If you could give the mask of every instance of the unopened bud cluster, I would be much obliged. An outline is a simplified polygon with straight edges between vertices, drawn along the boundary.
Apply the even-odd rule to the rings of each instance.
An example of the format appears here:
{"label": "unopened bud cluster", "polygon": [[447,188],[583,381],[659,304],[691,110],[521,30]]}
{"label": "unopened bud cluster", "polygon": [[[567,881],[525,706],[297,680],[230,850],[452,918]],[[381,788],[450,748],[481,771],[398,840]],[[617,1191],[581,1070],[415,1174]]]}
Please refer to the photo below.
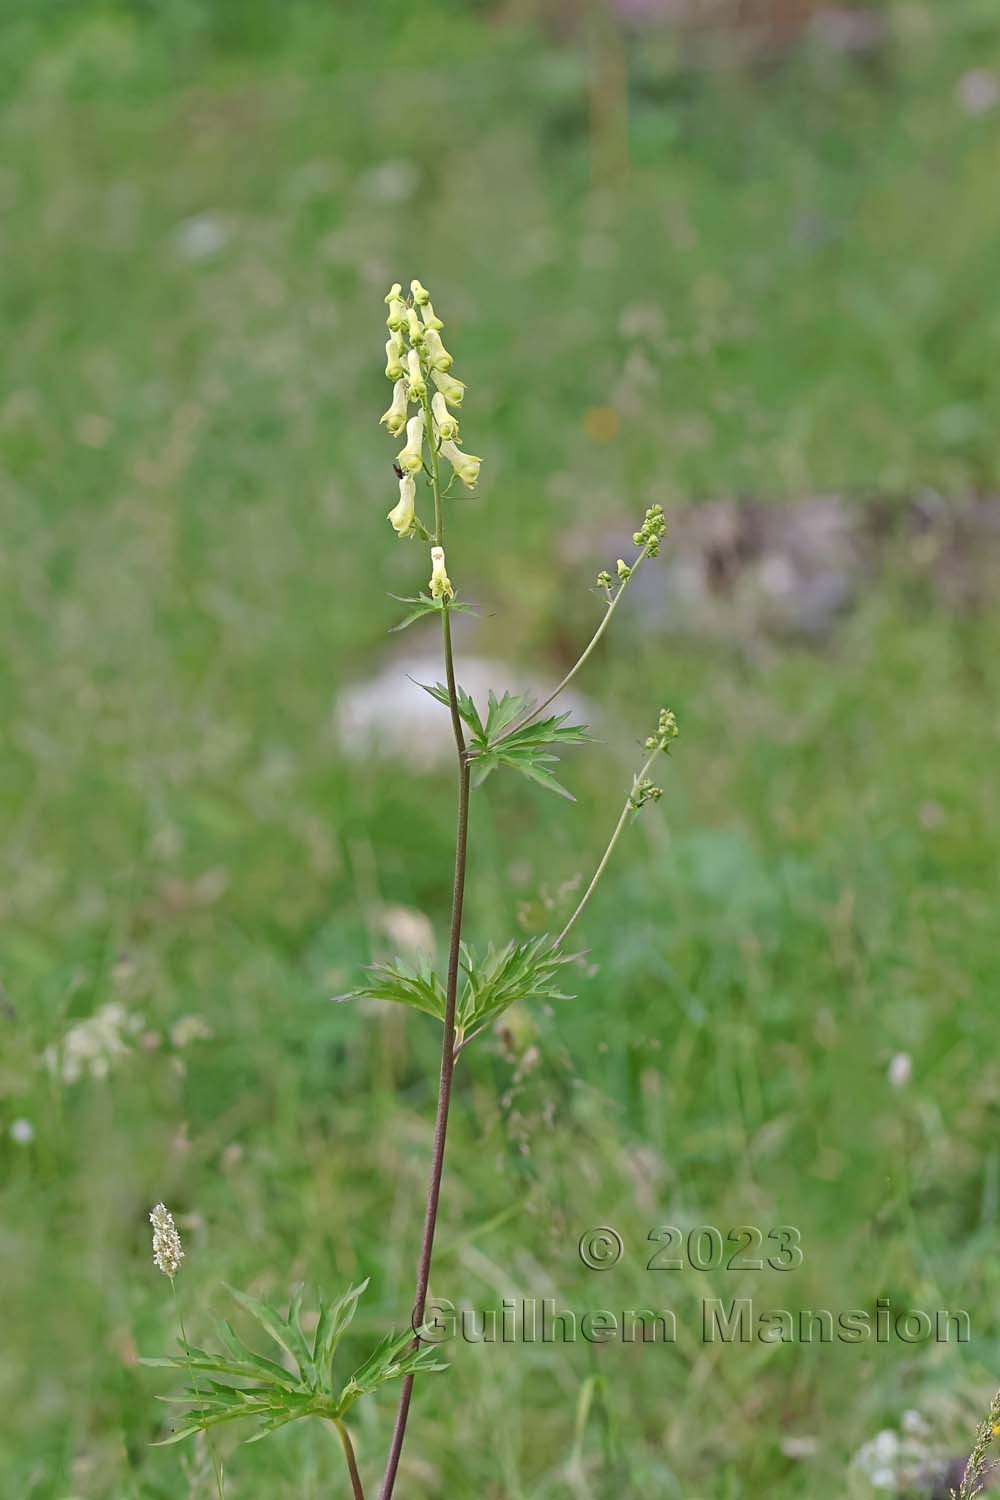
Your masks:
{"label": "unopened bud cluster", "polygon": [[[621,558],[616,561],[616,574],[619,592],[631,579],[644,558],[658,556],[661,542],[666,530],[665,517],[661,506],[655,505],[646,510],[641,528],[633,534],[633,542],[642,549],[631,565]],[[597,583],[609,597],[610,602],[615,580],[607,569],[597,574]]]}
{"label": "unopened bud cluster", "polygon": [[459,480],[468,488],[476,486],[482,459],[462,450],[459,423],[453,409],[461,406],[465,391],[463,382],[450,373],[454,360],[440,337],[444,324],[435,312],[426,288],[414,278],[407,298],[399,282],[394,284],[385,299],[387,307],[386,377],[393,382],[392,400],[380,420],[394,437],[405,433],[405,443],[396,460],[400,472],[398,502],[387,516],[397,535],[403,538],[428,534],[417,519],[414,475],[429,471],[427,452],[445,459]]}
{"label": "unopened bud cluster", "polygon": [[[659,713],[656,733],[647,737],[645,741],[645,748],[652,752],[646,765],[650,765],[657,752],[669,754],[671,744],[679,732],[676,717],[670,709],[662,708]],[[647,778],[639,776],[635,781],[628,803],[636,812],[648,802],[658,801],[663,795],[662,789]]]}
{"label": "unopened bud cluster", "polygon": [[669,754],[670,745],[673,740],[677,738],[679,731],[676,717],[672,711],[666,708],[662,708],[659,713],[657,733],[646,738],[645,747],[650,750],[659,750]]}
{"label": "unopened bud cluster", "polygon": [[636,545],[644,548],[646,555],[656,558],[660,549],[660,543],[666,531],[665,517],[661,506],[655,505],[646,510],[642,526],[633,536],[633,540]]}
{"label": "unopened bud cluster", "polygon": [[630,806],[637,811],[646,803],[658,801],[663,796],[663,789],[647,778],[635,782],[629,801]]}

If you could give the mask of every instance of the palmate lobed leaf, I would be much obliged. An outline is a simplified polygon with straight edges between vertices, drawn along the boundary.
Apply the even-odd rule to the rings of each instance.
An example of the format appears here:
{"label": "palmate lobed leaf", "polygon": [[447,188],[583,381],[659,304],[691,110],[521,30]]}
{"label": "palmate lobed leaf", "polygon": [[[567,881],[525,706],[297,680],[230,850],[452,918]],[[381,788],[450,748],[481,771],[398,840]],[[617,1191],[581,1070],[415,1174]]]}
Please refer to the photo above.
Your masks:
{"label": "palmate lobed leaf", "polygon": [[561,784],[547,767],[558,763],[558,757],[532,749],[516,748],[510,751],[504,745],[496,749],[490,749],[477,756],[473,763],[473,785],[479,788],[493,771],[502,766],[507,766],[570,801],[576,801],[571,792]]}
{"label": "palmate lobed leaf", "polygon": [[[524,941],[513,940],[500,950],[490,946],[480,957],[468,945],[462,944],[462,967],[464,982],[456,1004],[456,1024],[463,1034],[497,1016],[516,1003],[573,998],[558,987],[556,977],[561,969],[577,961],[579,954],[566,954],[555,948],[553,940],[548,934]],[[421,998],[413,997],[413,973],[398,959],[394,964],[375,966],[376,981],[342,998],[371,998],[397,1002],[423,1011],[443,1023],[445,1013],[445,990],[439,977],[426,965],[420,970]]]}
{"label": "palmate lobed leaf", "polygon": [[440,980],[427,962],[414,967],[398,959],[393,962],[373,965],[368,970],[369,980],[348,994],[338,997],[340,1001],[359,999],[383,1000],[405,1005],[443,1021],[445,1013],[445,992]]}
{"label": "palmate lobed leaf", "polygon": [[217,1355],[182,1341],[183,1354],[140,1360],[144,1365],[183,1371],[189,1382],[181,1395],[157,1398],[167,1403],[190,1408],[180,1427],[156,1446],[174,1445],[199,1431],[237,1420],[252,1420],[259,1428],[247,1441],[256,1442],[293,1421],[313,1416],[335,1421],[359,1398],[404,1375],[447,1369],[431,1345],[411,1349],[412,1332],[387,1334],[341,1389],[333,1384],[332,1363],[339,1341],[355,1315],[360,1298],[368,1284],[366,1280],[327,1304],[320,1298],[320,1312],[313,1341],[307,1340],[301,1323],[301,1292],[293,1297],[286,1315],[265,1301],[229,1287],[231,1295],[296,1363],[297,1375],[250,1349],[226,1322],[217,1326],[226,1352]]}
{"label": "palmate lobed leaf", "polygon": [[488,711],[485,730],[485,739],[487,744],[493,743],[498,737],[521,717],[532,708],[531,700],[526,697],[505,692],[499,700],[491,690],[488,696]]}
{"label": "palmate lobed leaf", "polygon": [[564,967],[577,961],[579,954],[566,954],[555,948],[551,936],[544,935],[525,941],[513,940],[501,949],[489,947],[481,958],[463,944],[462,965],[466,978],[458,1006],[458,1022],[464,1033],[496,1017],[515,1003],[562,1000],[573,998],[558,987],[557,976]]}
{"label": "palmate lobed leaf", "polygon": [[[470,695],[460,686],[456,687],[458,714],[471,732],[472,782],[477,789],[498,767],[507,766],[568,800],[575,800],[549,769],[559,759],[551,751],[553,746],[583,743],[591,738],[585,726],[566,725],[567,714],[555,715],[515,728],[517,721],[532,710],[531,699],[505,691],[500,698],[490,690],[485,724]],[[419,685],[441,704],[450,708],[450,696],[446,684],[438,683]]]}
{"label": "palmate lobed leaf", "polygon": [[[478,711],[471,697],[461,686],[456,685],[456,698],[459,715],[471,731],[473,743],[486,745],[486,731]],[[417,684],[433,698],[450,710],[450,695],[446,685],[438,682],[433,684]]]}
{"label": "palmate lobed leaf", "polygon": [[[507,725],[516,721],[522,710],[512,713],[502,701],[497,705],[496,730],[489,735],[487,744],[479,750],[473,762],[473,782],[478,787],[498,767],[507,766],[568,800],[575,800],[570,792],[554,776],[549,767],[557,763],[558,757],[552,753],[552,747],[583,743],[591,738],[585,726],[564,724],[568,714],[556,715],[510,730]],[[495,701],[491,693],[491,719]]]}
{"label": "palmate lobed leaf", "polygon": [[411,609],[399,623],[390,629],[390,633],[401,632],[420,619],[431,613],[442,613],[446,611],[465,612],[474,612],[472,606],[460,602],[456,599],[436,599],[422,592],[417,596],[412,597],[389,595],[399,603],[411,605]]}
{"label": "palmate lobed leaf", "polygon": [[330,1303],[320,1302],[320,1314],[314,1338],[313,1357],[320,1381],[328,1381],[331,1375],[333,1359],[340,1339],[354,1318],[360,1298],[369,1285],[369,1277],[350,1289],[339,1298]]}
{"label": "palmate lobed leaf", "polygon": [[342,1410],[346,1411],[362,1394],[371,1394],[381,1386],[411,1374],[439,1372],[449,1367],[433,1345],[421,1345],[411,1348],[414,1336],[410,1329],[400,1334],[393,1332],[384,1337],[364,1362],[352,1375],[341,1392]]}
{"label": "palmate lobed leaf", "polygon": [[300,1323],[301,1291],[293,1297],[287,1318],[282,1317],[279,1311],[270,1304],[231,1287],[227,1287],[231,1295],[290,1356],[296,1364],[301,1383],[311,1387],[315,1386],[316,1373],[311,1348],[306,1339]]}

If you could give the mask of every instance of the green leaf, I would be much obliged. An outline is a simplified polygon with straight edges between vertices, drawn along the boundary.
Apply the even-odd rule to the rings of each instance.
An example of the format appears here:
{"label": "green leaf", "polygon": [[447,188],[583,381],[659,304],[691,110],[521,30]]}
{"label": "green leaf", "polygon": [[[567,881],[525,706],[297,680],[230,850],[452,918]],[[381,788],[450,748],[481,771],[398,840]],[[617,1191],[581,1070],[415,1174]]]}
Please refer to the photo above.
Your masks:
{"label": "green leaf", "polygon": [[[485,745],[486,741],[486,732],[471,696],[458,684],[455,691],[459,715],[471,730],[475,743]],[[432,685],[418,684],[434,699],[450,709],[450,695],[446,685],[439,682]]]}
{"label": "green leaf", "polygon": [[322,1381],[329,1379],[333,1359],[340,1339],[355,1316],[359,1300],[370,1283],[367,1277],[361,1284],[352,1287],[338,1299],[328,1304],[321,1303],[320,1315],[315,1334],[313,1358]]}
{"label": "green leaf", "polygon": [[288,1319],[284,1318],[276,1308],[262,1300],[229,1287],[229,1291],[234,1298],[294,1360],[299,1371],[301,1382],[311,1384],[315,1374],[311,1351],[306,1341],[299,1322],[299,1309],[301,1302],[301,1294],[293,1299]]}
{"label": "green leaf", "polygon": [[[431,1345],[410,1349],[412,1333],[386,1335],[338,1394],[335,1390],[330,1367],[339,1340],[355,1315],[359,1299],[368,1285],[367,1280],[326,1305],[320,1298],[320,1314],[313,1343],[306,1342],[301,1320],[301,1294],[294,1295],[286,1317],[268,1303],[230,1288],[235,1300],[292,1356],[304,1378],[298,1381],[281,1366],[247,1348],[229,1324],[219,1324],[219,1336],[227,1352],[217,1355],[183,1342],[184,1355],[142,1359],[144,1365],[184,1371],[188,1384],[181,1395],[158,1397],[169,1404],[188,1407],[177,1430],[156,1445],[173,1445],[202,1430],[237,1420],[251,1420],[257,1428],[247,1442],[257,1442],[290,1422],[313,1416],[335,1421],[360,1396],[406,1374],[446,1368]],[[247,1383],[231,1384],[214,1376],[231,1377]]]}
{"label": "green leaf", "polygon": [[489,947],[481,958],[463,944],[462,963],[465,979],[457,1010],[459,1025],[465,1033],[495,1018],[515,1003],[563,1000],[572,998],[558,987],[557,977],[561,969],[577,961],[579,954],[566,954],[554,947],[551,936],[544,935],[522,942],[512,941],[499,950]]}
{"label": "green leaf", "polygon": [[531,704],[529,699],[520,695],[513,695],[505,691],[499,701],[491,690],[488,702],[488,713],[486,727],[486,739],[488,743],[495,741],[508,727],[530,710]]}
{"label": "green leaf", "polygon": [[442,613],[446,611],[473,612],[472,606],[461,603],[456,599],[435,599],[422,591],[418,596],[406,597],[389,594],[389,597],[401,603],[412,605],[411,609],[400,623],[391,628],[390,633],[400,632],[421,618],[432,613]]}
{"label": "green leaf", "polygon": [[398,959],[393,962],[373,965],[368,970],[369,980],[350,993],[337,998],[341,1002],[353,999],[369,999],[390,1001],[414,1008],[443,1021],[445,1013],[445,992],[440,980],[427,963],[423,962],[415,968]]}
{"label": "green leaf", "polygon": [[[244,1362],[249,1368],[249,1378],[263,1374],[287,1389],[294,1390],[303,1384],[281,1365],[249,1349],[240,1339],[228,1321],[216,1324],[218,1336],[233,1358],[234,1363],[238,1361]],[[233,1374],[237,1372],[233,1367],[222,1372]]]}
{"label": "green leaf", "polygon": [[[549,768],[558,763],[558,757],[551,752],[551,747],[586,742],[590,736],[585,726],[565,725],[566,714],[549,717],[504,734],[503,730],[524,711],[526,699],[512,699],[506,694],[499,702],[490,694],[490,713],[487,721],[488,743],[473,760],[473,784],[478,788],[497,767],[507,766],[568,800],[575,800],[570,792],[558,781]],[[495,724],[504,726],[494,733],[491,727]]]}
{"label": "green leaf", "polygon": [[414,1337],[412,1331],[408,1330],[400,1334],[394,1332],[386,1335],[352,1375],[341,1392],[339,1398],[342,1411],[346,1411],[362,1394],[372,1393],[382,1385],[412,1374],[441,1371],[448,1368],[447,1362],[443,1361],[433,1345],[418,1345],[411,1349]]}

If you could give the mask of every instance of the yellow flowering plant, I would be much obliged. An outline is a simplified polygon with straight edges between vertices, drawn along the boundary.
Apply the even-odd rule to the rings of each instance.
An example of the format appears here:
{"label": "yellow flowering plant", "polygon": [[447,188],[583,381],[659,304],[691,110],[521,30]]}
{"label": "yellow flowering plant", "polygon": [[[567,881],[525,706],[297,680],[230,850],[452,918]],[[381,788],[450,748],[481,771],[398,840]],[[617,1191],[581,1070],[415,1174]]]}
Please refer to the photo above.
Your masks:
{"label": "yellow flowering plant", "polygon": [[[540,703],[507,692],[477,705],[457,681],[451,616],[466,606],[451,578],[444,540],[453,484],[475,489],[484,460],[465,449],[457,416],[467,390],[441,337],[444,325],[421,282],[412,280],[408,296],[396,282],[386,297],[386,375],[393,387],[390,405],[380,420],[392,437],[406,436],[394,462],[400,491],[386,518],[398,539],[418,544],[430,572],[425,590],[399,601],[410,606],[397,631],[430,614],[440,618],[443,680],[425,688],[449,713],[455,752],[457,815],[453,894],[443,975],[426,962],[414,968],[401,960],[375,965],[345,1000],[362,998],[402,1004],[432,1017],[443,1029],[433,1149],[409,1330],[388,1335],[346,1383],[333,1379],[333,1355],[365,1287],[352,1288],[334,1303],[322,1303],[312,1337],[304,1331],[297,1297],[286,1312],[241,1293],[232,1294],[284,1352],[283,1364],[261,1356],[240,1340],[227,1323],[219,1327],[222,1354],[211,1354],[183,1341],[183,1355],[147,1362],[187,1371],[193,1384],[180,1401],[190,1409],[169,1442],[228,1421],[250,1419],[259,1437],[302,1417],[318,1416],[333,1424],[343,1444],[354,1500],[364,1500],[364,1486],[345,1418],[355,1401],[391,1381],[401,1382],[397,1413],[378,1497],[392,1500],[417,1375],[446,1368],[422,1334],[443,1174],[454,1069],[465,1049],[514,1004],[564,999],[565,971],[579,959],[566,945],[629,823],[663,793],[648,776],[655,759],[669,752],[678,732],[674,714],[664,708],[645,744],[646,758],[632,780],[611,836],[585,892],[560,932],[475,950],[462,939],[472,792],[497,770],[513,771],[566,798],[571,795],[554,774],[560,751],[589,739],[585,726],[567,723],[568,714],[547,712],[590,659],[640,568],[659,552],[666,525],[661,507],[651,506],[633,537],[637,555],[597,575],[603,615],[576,663]],[[195,1372],[214,1377],[203,1391],[195,1382]]]}

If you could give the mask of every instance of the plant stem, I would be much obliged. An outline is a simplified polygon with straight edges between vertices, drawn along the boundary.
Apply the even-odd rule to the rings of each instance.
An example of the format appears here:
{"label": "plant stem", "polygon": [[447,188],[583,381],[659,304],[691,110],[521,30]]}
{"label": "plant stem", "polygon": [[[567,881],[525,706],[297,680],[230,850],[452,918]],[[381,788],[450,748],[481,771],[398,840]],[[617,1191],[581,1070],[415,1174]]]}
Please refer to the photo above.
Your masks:
{"label": "plant stem", "polygon": [[[455,1059],[456,1010],[462,924],[467,867],[470,784],[470,770],[463,726],[459,712],[449,611],[442,610],[444,656],[449,703],[458,764],[458,802],[454,880],[451,915],[445,1011],[433,1149],[421,1247],[418,1263],[412,1320],[415,1329],[423,1323],[441,1188]],[[406,1431],[414,1379],[412,1374],[404,1377],[380,1500],[391,1500]],[[443,525],[438,458],[427,399],[423,401],[432,457],[432,484],[434,493],[436,543],[443,546]],[[416,1336],[411,1347],[420,1343]]]}
{"label": "plant stem", "polygon": [[347,1463],[352,1485],[354,1500],[365,1500],[364,1490],[358,1469],[354,1448],[348,1429],[339,1419],[333,1419],[342,1443]]}
{"label": "plant stem", "polygon": [[565,689],[589,659],[608,627],[616,609],[632,578],[647,555],[647,546],[643,546],[633,563],[628,577],[622,581],[614,597],[607,606],[602,620],[589,643],[575,664],[543,702],[524,714],[496,739],[495,744],[500,744],[541,714]]}
{"label": "plant stem", "polygon": [[[193,1390],[200,1401],[200,1393],[189,1350],[189,1345],[174,1278],[172,1275],[170,1281],[175,1308]],[[224,1500],[224,1492],[221,1461],[217,1461],[211,1437],[205,1428],[205,1437],[215,1480],[219,1500]],[[199,1414],[204,1421],[205,1413],[203,1408]]]}
{"label": "plant stem", "polygon": [[[592,879],[578,905],[555,941],[553,948],[560,947],[587,905],[605,871],[620,837],[628,821],[629,814],[634,810],[631,793],[626,801],[606,849],[599,863]],[[644,778],[660,750],[659,744],[651,753],[634,779],[633,790]]]}

